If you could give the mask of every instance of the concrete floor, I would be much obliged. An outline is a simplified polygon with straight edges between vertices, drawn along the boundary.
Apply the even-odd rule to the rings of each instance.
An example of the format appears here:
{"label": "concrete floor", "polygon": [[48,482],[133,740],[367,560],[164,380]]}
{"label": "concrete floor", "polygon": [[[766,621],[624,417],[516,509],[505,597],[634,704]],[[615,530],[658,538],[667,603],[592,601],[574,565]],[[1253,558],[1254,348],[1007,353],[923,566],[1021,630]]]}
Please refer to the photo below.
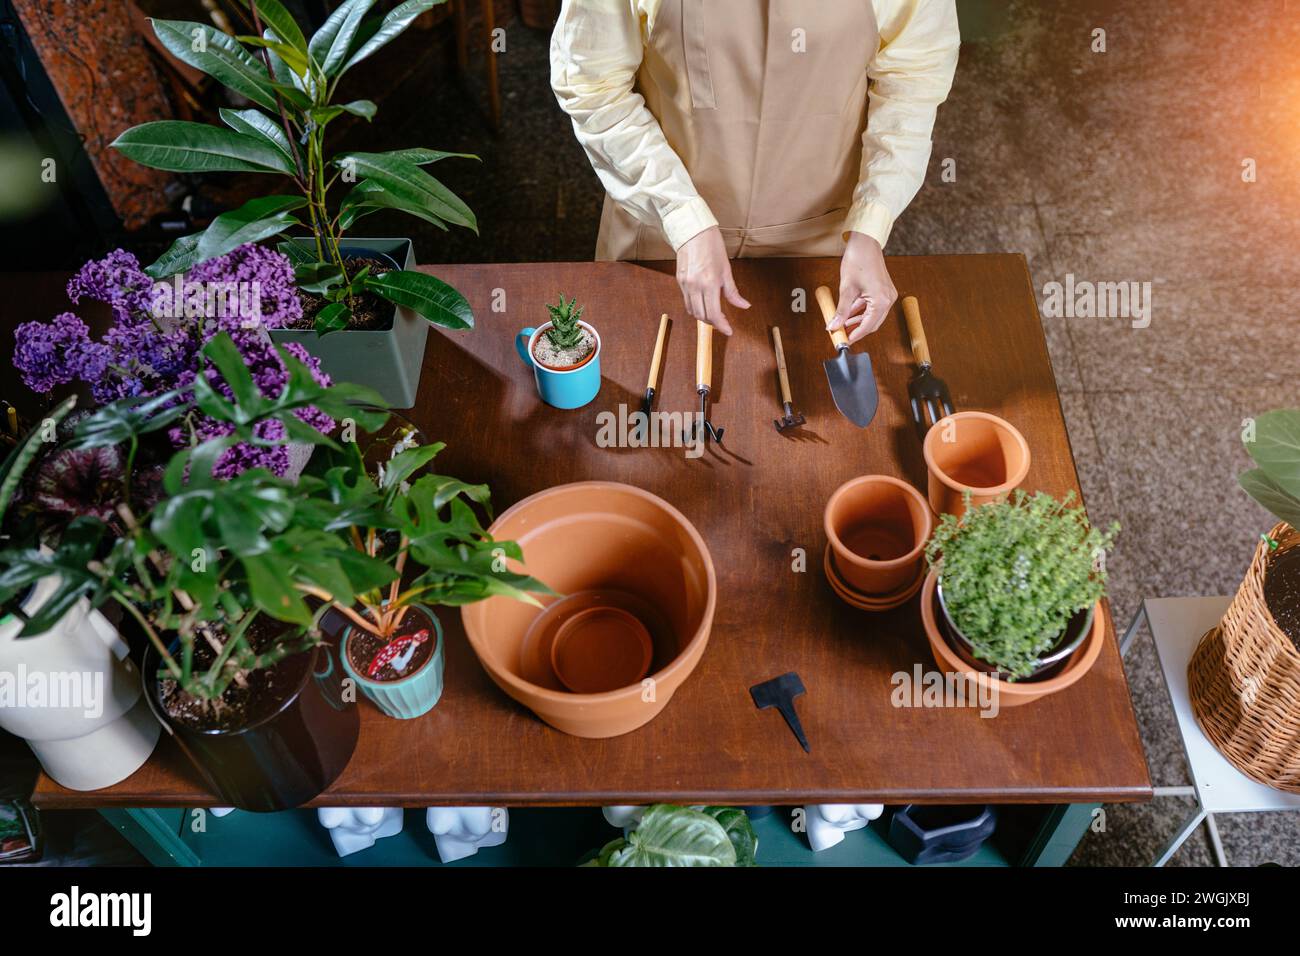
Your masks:
{"label": "concrete floor", "polygon": [[[1115,621],[1123,628],[1143,597],[1233,593],[1270,518],[1237,487],[1235,477],[1248,461],[1238,442],[1243,417],[1300,402],[1300,387],[1284,357],[1295,344],[1300,298],[1295,257],[1300,251],[1300,62],[1300,0],[1254,0],[1249,6],[1181,0],[1136,4],[1104,0],[959,0],[965,40],[953,94],[940,112],[928,184],[897,226],[887,251],[893,254],[1023,252],[1038,289],[1071,273],[1079,280],[1151,282],[1152,322],[1143,330],[1117,319],[1044,319],[1044,323],[1086,500],[1097,524],[1120,520],[1124,529],[1111,569]],[[482,85],[414,78],[410,104],[386,104],[387,141],[481,153],[483,166],[440,164],[439,172],[479,213],[482,235],[417,233],[423,261],[587,259],[591,257],[602,191],[546,86],[546,36],[514,25],[500,60],[505,101],[504,131],[492,138],[482,118]],[[1141,806],[1108,806],[1106,832],[1089,835],[1073,858],[1078,865],[1145,865],[1188,811],[1188,802],[1167,799]],[[1150,637],[1143,634],[1130,654],[1127,672],[1154,782],[1163,787],[1189,782]],[[1219,818],[1223,842],[1233,864],[1300,864],[1300,817],[1254,815]],[[1172,865],[1208,865],[1211,858],[1203,831],[1185,843]],[[956,182],[941,182],[940,162],[956,159]],[[1242,182],[1242,162],[1254,159],[1258,181]],[[1106,53],[1091,51],[1095,29],[1105,29]]]}

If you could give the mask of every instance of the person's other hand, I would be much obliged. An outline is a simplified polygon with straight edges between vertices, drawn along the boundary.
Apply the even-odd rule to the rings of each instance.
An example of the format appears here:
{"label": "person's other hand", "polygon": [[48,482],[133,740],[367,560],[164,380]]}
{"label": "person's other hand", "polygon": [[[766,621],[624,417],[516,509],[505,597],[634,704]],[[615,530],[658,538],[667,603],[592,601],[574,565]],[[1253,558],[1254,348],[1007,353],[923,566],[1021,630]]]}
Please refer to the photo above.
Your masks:
{"label": "person's other hand", "polygon": [[724,241],[719,228],[715,226],[703,231],[686,242],[677,251],[676,277],[683,295],[687,312],[697,319],[705,321],[727,336],[732,334],[731,327],[722,311],[721,299],[724,295],[729,304],[747,310],[751,304],[741,296],[735,284]]}
{"label": "person's other hand", "polygon": [[845,328],[850,343],[856,342],[880,327],[897,298],[897,292],[888,274],[881,247],[875,239],[863,233],[851,232],[842,259],[837,312],[828,330]]}

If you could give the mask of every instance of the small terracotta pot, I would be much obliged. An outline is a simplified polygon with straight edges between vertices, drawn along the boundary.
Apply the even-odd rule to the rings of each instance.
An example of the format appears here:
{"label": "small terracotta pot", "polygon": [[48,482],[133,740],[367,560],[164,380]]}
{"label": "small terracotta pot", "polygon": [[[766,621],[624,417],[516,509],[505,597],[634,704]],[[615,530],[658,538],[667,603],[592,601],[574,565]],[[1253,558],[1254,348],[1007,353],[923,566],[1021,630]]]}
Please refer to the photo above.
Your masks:
{"label": "small terracotta pot", "polygon": [[928,471],[928,495],[930,504],[936,514],[952,514],[959,517],[965,512],[964,493],[970,491],[972,507],[997,500],[1016,488],[1024,481],[1030,467],[1030,450],[1022,434],[1005,420],[985,412],[963,411],[946,417],[935,423],[925,435],[923,452]]}
{"label": "small terracotta pot", "polygon": [[922,622],[937,665],[944,673],[965,674],[972,680],[984,680],[992,684],[998,693],[999,706],[1003,708],[1022,705],[1067,688],[1083,677],[1091,668],[1099,657],[1104,641],[1105,628],[1100,601],[1094,610],[1091,631],[1082,644],[1061,670],[1052,677],[1040,680],[1008,682],[977,671],[958,656],[942,633],[938,621],[939,610],[936,591],[938,578],[936,571],[931,570],[922,586],[920,601]]}
{"label": "small terracotta pot", "polygon": [[924,497],[908,483],[889,476],[868,475],[845,482],[830,497],[824,509],[824,528],[830,543],[834,568],[843,584],[864,595],[889,595],[904,589],[920,577],[923,551],[933,529],[933,515]]}
{"label": "small terracotta pot", "polygon": [[[488,674],[501,689],[557,729],[582,737],[603,738],[630,732],[656,717],[699,662],[708,640],[717,599],[716,577],[709,552],[697,530],[679,511],[655,495],[626,484],[594,481],[558,486],[526,498],[505,511],[489,529],[494,537],[518,542],[524,554],[526,571],[563,595],[592,591],[625,595],[653,610],[652,620],[632,611],[649,632],[653,649],[648,680],[601,693],[573,693],[539,673],[553,646],[541,647],[552,636],[529,630],[542,611],[528,604],[497,596],[461,609],[469,643]],[[632,608],[631,600],[602,600],[590,606]]]}

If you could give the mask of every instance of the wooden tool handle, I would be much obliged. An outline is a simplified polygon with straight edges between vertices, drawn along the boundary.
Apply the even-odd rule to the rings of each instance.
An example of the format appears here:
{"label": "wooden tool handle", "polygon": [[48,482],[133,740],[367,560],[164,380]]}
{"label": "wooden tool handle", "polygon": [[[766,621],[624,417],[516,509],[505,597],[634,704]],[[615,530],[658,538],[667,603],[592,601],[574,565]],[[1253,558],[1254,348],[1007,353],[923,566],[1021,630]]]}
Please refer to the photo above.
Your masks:
{"label": "wooden tool handle", "polygon": [[926,367],[932,365],[930,354],[917,299],[911,295],[902,299],[902,306],[909,334],[912,354],[914,359],[919,366]]}
{"label": "wooden tool handle", "polygon": [[651,389],[655,388],[658,380],[669,321],[667,313],[661,315],[659,326],[646,388]]}
{"label": "wooden tool handle", "polygon": [[697,320],[697,342],[696,379],[698,388],[711,388],[712,358],[712,343],[713,327],[706,322]]}
{"label": "wooden tool handle", "polygon": [[772,334],[781,394],[782,402],[786,404],[792,404],[792,395],[788,377],[786,362],[780,331],[778,327],[773,327]]}
{"label": "wooden tool handle", "polygon": [[[814,293],[824,318],[823,326],[829,324],[836,314],[836,304],[831,290],[825,286],[819,286]],[[848,345],[848,338],[843,328],[828,332],[837,350]]]}

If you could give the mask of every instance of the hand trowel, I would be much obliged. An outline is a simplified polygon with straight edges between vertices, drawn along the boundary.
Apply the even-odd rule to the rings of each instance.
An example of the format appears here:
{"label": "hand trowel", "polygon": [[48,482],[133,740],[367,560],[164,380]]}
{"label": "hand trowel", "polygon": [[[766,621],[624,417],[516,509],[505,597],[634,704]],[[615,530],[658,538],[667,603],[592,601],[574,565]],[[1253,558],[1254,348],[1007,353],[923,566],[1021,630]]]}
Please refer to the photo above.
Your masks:
{"label": "hand trowel", "polygon": [[[835,405],[840,412],[858,427],[865,427],[873,420],[878,404],[878,395],[869,355],[850,352],[848,338],[843,328],[829,332],[838,357],[823,362]],[[824,325],[829,325],[836,312],[836,305],[830,289],[825,286],[818,286],[815,295],[824,317]]]}

